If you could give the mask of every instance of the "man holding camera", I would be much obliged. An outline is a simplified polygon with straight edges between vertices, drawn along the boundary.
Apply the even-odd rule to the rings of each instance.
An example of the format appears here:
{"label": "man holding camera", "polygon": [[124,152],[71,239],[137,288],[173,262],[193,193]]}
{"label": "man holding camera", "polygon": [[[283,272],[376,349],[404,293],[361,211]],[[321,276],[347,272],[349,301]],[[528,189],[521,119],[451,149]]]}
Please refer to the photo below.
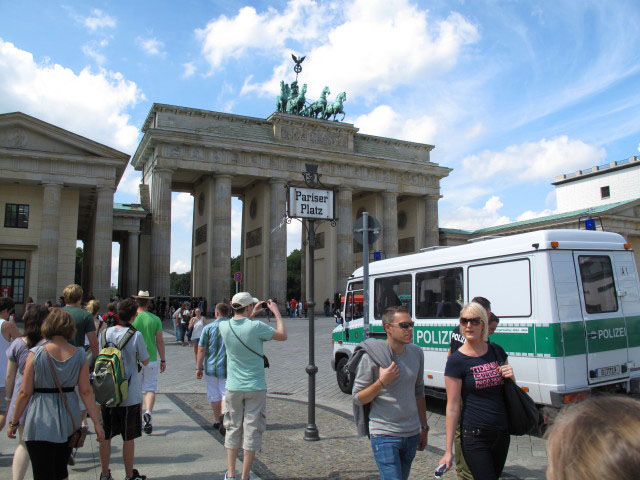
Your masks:
{"label": "man holding camera", "polygon": [[[244,459],[241,480],[249,480],[253,478],[250,472],[257,450],[261,449],[262,435],[266,428],[266,385],[264,369],[269,366],[263,352],[263,343],[270,340],[283,341],[287,339],[285,325],[276,303],[271,300],[262,303],[247,292],[241,292],[233,296],[231,305],[234,315],[232,319],[219,325],[219,329],[223,339],[227,355],[227,377],[225,402],[224,425],[226,430],[225,445],[227,451],[228,469],[225,473],[225,480],[235,480],[237,452],[241,444],[244,450]],[[276,320],[276,329],[252,318],[269,308]]]}

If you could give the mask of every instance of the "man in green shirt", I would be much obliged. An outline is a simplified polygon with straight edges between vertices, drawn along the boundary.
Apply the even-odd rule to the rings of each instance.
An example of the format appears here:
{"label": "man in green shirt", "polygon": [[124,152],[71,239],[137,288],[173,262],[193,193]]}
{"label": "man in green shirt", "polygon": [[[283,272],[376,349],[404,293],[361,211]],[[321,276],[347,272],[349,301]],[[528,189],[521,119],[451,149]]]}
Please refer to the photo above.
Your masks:
{"label": "man in green shirt", "polygon": [[80,285],[74,284],[70,284],[63,290],[63,294],[66,305],[63,309],[70,313],[75,323],[76,331],[75,336],[70,343],[79,348],[84,348],[86,335],[94,359],[98,356],[99,351],[95,325],[93,318],[89,312],[82,308],[82,304],[83,290]]}
{"label": "man in green shirt", "polygon": [[[162,373],[166,369],[165,352],[165,348],[163,338],[162,323],[159,317],[148,311],[151,299],[148,291],[139,291],[138,295],[134,297],[138,305],[137,315],[132,325],[142,334],[149,357],[149,363],[143,366],[141,372],[142,376],[141,387],[144,394],[143,404],[144,410],[143,418],[144,422],[143,430],[147,435],[152,433],[151,413],[154,406],[158,380],[158,370]],[[158,365],[158,353],[160,357],[160,361]]]}

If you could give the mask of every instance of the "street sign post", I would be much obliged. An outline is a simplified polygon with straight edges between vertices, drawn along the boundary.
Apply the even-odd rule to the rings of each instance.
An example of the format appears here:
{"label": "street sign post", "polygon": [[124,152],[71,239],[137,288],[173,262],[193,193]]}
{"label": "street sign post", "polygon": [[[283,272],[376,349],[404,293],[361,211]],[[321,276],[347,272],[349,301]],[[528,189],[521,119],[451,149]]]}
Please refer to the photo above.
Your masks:
{"label": "street sign post", "polygon": [[234,279],[236,286],[236,294],[238,293],[239,289],[239,283],[242,282],[243,278],[243,274],[240,272],[235,272],[234,275]]}
{"label": "street sign post", "polygon": [[363,212],[362,216],[356,221],[354,232],[354,239],[363,246],[363,334],[365,341],[369,336],[369,300],[370,296],[369,291],[369,245],[374,243],[379,237],[381,229],[379,222],[373,217],[369,216],[368,212]]}

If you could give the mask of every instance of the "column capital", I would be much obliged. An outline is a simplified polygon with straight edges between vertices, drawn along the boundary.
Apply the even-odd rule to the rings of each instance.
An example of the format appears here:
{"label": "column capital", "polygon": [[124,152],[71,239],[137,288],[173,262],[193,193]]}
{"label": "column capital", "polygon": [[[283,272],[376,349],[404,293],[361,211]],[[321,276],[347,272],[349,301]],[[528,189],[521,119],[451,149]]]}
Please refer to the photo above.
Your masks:
{"label": "column capital", "polygon": [[95,188],[98,193],[102,192],[106,192],[115,193],[116,189],[115,187],[109,186],[99,186]]}
{"label": "column capital", "polygon": [[339,185],[338,188],[339,191],[345,191],[353,192],[354,189],[355,188],[349,185]]}
{"label": "column capital", "polygon": [[212,173],[211,176],[214,179],[232,179],[233,177],[233,175],[224,173]]}
{"label": "column capital", "polygon": [[271,178],[267,181],[271,184],[272,184],[279,185],[277,184],[283,185],[287,183],[287,181],[286,179],[276,178]]}
{"label": "column capital", "polygon": [[45,180],[47,181],[42,181],[42,186],[57,187],[61,188],[65,185],[62,184],[64,183],[63,181],[53,180]]}
{"label": "column capital", "polygon": [[442,198],[444,197],[441,194],[437,193],[438,194],[430,193],[424,195],[424,198],[430,200],[438,200]]}
{"label": "column capital", "polygon": [[389,198],[398,197],[399,193],[398,192],[388,191],[383,191],[382,194],[383,197]]}

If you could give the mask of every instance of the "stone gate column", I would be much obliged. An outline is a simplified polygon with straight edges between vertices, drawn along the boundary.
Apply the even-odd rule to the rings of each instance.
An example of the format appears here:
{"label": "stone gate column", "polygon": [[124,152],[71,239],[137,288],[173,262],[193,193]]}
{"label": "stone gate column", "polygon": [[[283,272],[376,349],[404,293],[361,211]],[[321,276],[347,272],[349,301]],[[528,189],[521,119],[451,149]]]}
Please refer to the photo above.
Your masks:
{"label": "stone gate column", "polygon": [[422,243],[422,248],[425,248],[439,245],[439,234],[438,205],[439,195],[426,195],[424,198],[424,210],[425,212],[423,238]]}
{"label": "stone gate column", "polygon": [[270,215],[269,238],[269,283],[268,298],[277,299],[280,305],[286,305],[287,283],[287,258],[286,254],[287,248],[287,233],[286,222],[280,228],[276,228],[282,223],[286,208],[286,196],[285,181],[280,179],[272,179],[270,182]]}
{"label": "stone gate column", "polygon": [[393,192],[385,192],[382,194],[383,198],[383,247],[385,258],[392,258],[398,255],[397,205],[397,193]]}
{"label": "stone gate column", "polygon": [[337,286],[338,290],[342,295],[345,291],[346,281],[353,271],[353,223],[352,200],[352,189],[348,187],[341,187],[338,192],[337,205],[337,214],[338,218],[337,227]]}
{"label": "stone gate column", "polygon": [[140,231],[129,231],[127,241],[127,252],[126,283],[127,291],[124,295],[136,295],[138,291],[138,269],[139,247],[139,241]]}
{"label": "stone gate column", "polygon": [[170,283],[169,279],[170,269],[171,234],[171,185],[173,170],[164,168],[154,169],[151,188],[152,192],[151,198],[152,220],[151,251],[150,260],[151,264],[150,295],[154,297],[169,297],[170,289]]}
{"label": "stone gate column", "polygon": [[43,186],[43,204],[40,239],[38,251],[38,297],[36,301],[41,304],[48,300],[55,302],[55,299],[63,293],[57,291],[58,256],[59,246],[59,230],[61,197],[62,183],[45,183]]}
{"label": "stone gate column", "polygon": [[111,264],[112,256],[113,197],[115,189],[112,187],[98,187],[96,201],[94,235],[92,261],[92,293],[96,299],[100,300],[101,305],[106,306],[110,299]]}
{"label": "stone gate column", "polygon": [[118,278],[118,287],[117,291],[119,295],[124,299],[127,295],[127,280],[126,276],[127,252],[128,245],[124,241],[120,240],[118,241],[119,247],[119,255]]}
{"label": "stone gate column", "polygon": [[209,214],[209,221],[212,221],[212,237],[209,241],[211,246],[209,258],[211,277],[209,281],[211,296],[208,300],[208,304],[212,306],[226,298],[230,301],[230,284],[231,274],[230,270],[231,248],[231,183],[232,177],[228,175],[220,175],[215,177],[213,183],[213,190],[208,193],[213,196],[213,206]]}

